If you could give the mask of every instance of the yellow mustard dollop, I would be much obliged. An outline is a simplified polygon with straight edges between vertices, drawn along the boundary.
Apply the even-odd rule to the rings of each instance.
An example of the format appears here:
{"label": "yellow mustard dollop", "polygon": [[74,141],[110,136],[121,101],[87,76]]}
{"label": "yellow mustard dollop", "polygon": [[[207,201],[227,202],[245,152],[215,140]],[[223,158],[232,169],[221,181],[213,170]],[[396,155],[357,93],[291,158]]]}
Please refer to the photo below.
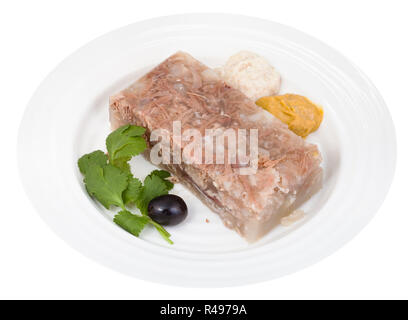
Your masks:
{"label": "yellow mustard dollop", "polygon": [[268,96],[260,98],[256,102],[257,105],[263,108],[288,125],[288,128],[296,134],[304,138],[308,136],[312,132],[316,131],[319,127],[323,118],[323,109],[309,100],[309,99],[303,96],[294,94],[284,94],[286,95],[272,96]]}

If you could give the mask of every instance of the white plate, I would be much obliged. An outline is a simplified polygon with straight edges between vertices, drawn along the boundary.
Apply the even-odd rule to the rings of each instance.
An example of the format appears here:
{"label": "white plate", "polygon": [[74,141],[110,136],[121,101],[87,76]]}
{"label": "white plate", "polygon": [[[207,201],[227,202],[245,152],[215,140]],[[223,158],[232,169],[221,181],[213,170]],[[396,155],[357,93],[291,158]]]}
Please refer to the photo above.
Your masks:
{"label": "white plate", "polygon": [[[61,63],[43,82],[30,101],[21,124],[18,147],[21,176],[27,193],[42,217],[57,234],[80,252],[114,269],[139,278],[183,286],[199,286],[218,287],[263,281],[290,273],[312,264],[333,252],[356,235],[370,220],[382,202],[390,185],[394,171],[396,148],[393,124],[382,98],[367,78],[343,56],[319,41],[291,28],[267,21],[241,16],[217,14],[192,14],[159,18],[137,23],[107,34],[84,46]],[[186,200],[190,213],[184,224],[168,228],[175,245],[167,245],[153,229],[144,230],[140,238],[134,237],[112,223],[112,214],[90,199],[85,190],[75,162],[82,155],[99,148],[104,149],[104,140],[109,131],[108,114],[108,97],[126,86],[177,50],[185,50],[209,66],[220,66],[231,54],[244,49],[256,52],[267,58],[281,73],[283,80],[282,93],[291,92],[305,95],[324,107],[325,115],[321,128],[307,139],[318,144],[323,154],[325,175],[324,188],[303,207],[307,214],[306,218],[291,227],[279,227],[255,244],[249,245],[234,232],[224,227],[217,216],[180,185],[174,191]],[[135,158],[132,163],[135,174],[141,178],[154,168],[142,158]]]}

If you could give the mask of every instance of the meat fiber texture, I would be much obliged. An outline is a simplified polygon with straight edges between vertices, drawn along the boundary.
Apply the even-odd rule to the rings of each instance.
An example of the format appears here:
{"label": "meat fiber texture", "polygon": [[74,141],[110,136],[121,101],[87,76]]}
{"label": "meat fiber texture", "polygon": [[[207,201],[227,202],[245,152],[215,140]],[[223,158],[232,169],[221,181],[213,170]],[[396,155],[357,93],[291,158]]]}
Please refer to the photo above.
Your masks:
{"label": "meat fiber texture", "polygon": [[[258,129],[258,145],[259,151],[257,172],[247,175],[241,174],[240,164],[201,164],[183,160],[181,164],[166,164],[160,165],[174,174],[209,207],[219,215],[226,226],[236,231],[248,241],[253,242],[262,237],[280,222],[281,218],[291,213],[321,188],[322,180],[321,155],[316,145],[310,144],[289,130],[285,124],[255,104],[240,91],[229,86],[212,70],[185,52],[178,52],[167,59],[130,86],[110,98],[110,119],[113,130],[125,124],[135,124],[147,128],[147,139],[154,129],[165,129],[172,134],[172,121],[180,121],[182,130],[198,129],[204,137],[206,129]],[[171,138],[171,144],[178,143],[182,151],[189,141],[177,141]],[[155,144],[150,142],[150,149]],[[149,151],[145,154],[149,159]]]}

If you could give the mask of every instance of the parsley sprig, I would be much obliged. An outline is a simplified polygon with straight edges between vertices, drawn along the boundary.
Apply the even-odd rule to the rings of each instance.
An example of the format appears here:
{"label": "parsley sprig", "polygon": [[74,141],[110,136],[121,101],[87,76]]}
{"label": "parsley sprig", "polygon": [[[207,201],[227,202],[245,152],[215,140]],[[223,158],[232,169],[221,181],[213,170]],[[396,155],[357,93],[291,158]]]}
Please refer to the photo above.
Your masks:
{"label": "parsley sprig", "polygon": [[[80,171],[84,176],[84,182],[87,190],[90,195],[101,203],[107,210],[113,206],[122,209],[115,216],[113,221],[118,225],[130,233],[138,237],[144,228],[149,224],[155,228],[159,233],[168,243],[173,244],[170,238],[171,235],[159,224],[151,219],[147,214],[147,207],[149,202],[156,197],[167,194],[173,188],[173,184],[169,181],[165,179],[171,176],[167,171],[161,170],[155,170],[146,177],[143,182],[133,176],[130,170],[129,161],[132,157],[142,153],[146,148],[146,143],[143,136],[146,130],[142,127],[130,125],[125,125],[112,132],[106,139],[107,154],[100,150],[82,156],[78,161],[78,166]],[[140,214],[134,214],[130,211],[129,207],[134,205],[140,210]]]}

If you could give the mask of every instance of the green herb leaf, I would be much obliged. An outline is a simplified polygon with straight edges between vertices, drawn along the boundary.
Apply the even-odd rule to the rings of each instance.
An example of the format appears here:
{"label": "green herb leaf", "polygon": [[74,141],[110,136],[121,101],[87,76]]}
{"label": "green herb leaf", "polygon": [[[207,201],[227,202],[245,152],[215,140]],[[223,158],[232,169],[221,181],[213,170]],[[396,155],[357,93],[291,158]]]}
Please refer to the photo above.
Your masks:
{"label": "green herb leaf", "polygon": [[126,210],[121,210],[114,218],[114,222],[127,231],[132,234],[138,237],[140,233],[143,229],[149,222],[150,218],[145,216],[138,216],[133,214]]}
{"label": "green herb leaf", "polygon": [[169,190],[173,187],[173,183],[168,182],[172,185],[167,184],[165,179],[171,175],[167,171],[161,170],[155,170],[146,177],[143,185],[139,179],[131,177],[128,186],[123,195],[125,204],[136,203],[142,214],[142,216],[148,218],[148,222],[153,226],[168,243],[173,244],[170,238],[171,235],[159,224],[147,216],[147,208],[150,201],[156,197],[162,195],[167,194]]}
{"label": "green herb leaf", "polygon": [[89,167],[96,165],[97,166],[101,166],[101,167],[107,164],[108,158],[106,154],[102,151],[98,150],[91,153],[87,154],[86,154],[79,159],[78,162],[78,166],[81,173],[85,175]]}
{"label": "green herb leaf", "polygon": [[143,186],[141,181],[139,179],[135,178],[132,176],[129,180],[128,186],[126,190],[124,191],[123,196],[124,201],[126,205],[135,202],[139,195],[140,191]]}
{"label": "green herb leaf", "polygon": [[131,160],[131,157],[127,157],[129,158],[124,158],[116,159],[114,162],[114,166],[115,166],[120,169],[124,172],[128,174],[130,176],[132,176],[129,163],[127,162]]}
{"label": "green herb leaf", "polygon": [[118,167],[126,172],[130,172],[129,166],[127,162],[134,156],[138,155],[146,149],[146,142],[142,136],[145,133],[146,129],[142,127],[131,125],[125,125],[112,132],[106,139],[106,146],[108,151],[109,157],[109,162],[113,165]]}
{"label": "green herb leaf", "polygon": [[173,244],[173,241],[169,239],[171,235],[165,230],[163,226],[154,221],[149,217],[149,223],[153,225],[159,233],[169,244]]}
{"label": "green herb leaf", "polygon": [[146,177],[144,181],[144,186],[140,190],[135,201],[137,206],[143,215],[147,215],[147,208],[150,201],[155,198],[162,195],[168,194],[168,189],[165,183],[161,178],[156,175],[152,175]]}
{"label": "green herb leaf", "polygon": [[127,231],[135,236],[139,236],[141,232],[148,223],[154,226],[160,234],[168,243],[173,244],[173,243],[170,239],[170,235],[161,225],[157,223],[147,216],[143,216],[135,215],[130,212],[126,210],[123,210],[116,214],[114,218],[114,222]]}
{"label": "green herb leaf", "polygon": [[[128,162],[132,157],[141,153],[146,149],[146,143],[142,136],[145,132],[144,128],[131,125],[126,125],[111,133],[106,140],[106,146],[108,151],[108,155],[99,150],[85,155],[78,160],[78,166],[81,173],[85,176],[84,180],[88,193],[99,201],[105,208],[109,209],[113,205],[123,209],[114,218],[114,222],[133,235],[138,236],[147,224],[151,224],[169,244],[174,244],[170,239],[170,234],[159,224],[151,219],[147,214],[147,208],[150,201],[159,196],[167,194],[175,186],[167,179],[171,174],[164,170],[155,170],[146,177],[143,183],[138,179],[132,176]],[[143,215],[134,215],[124,207],[131,203],[135,203]]]}
{"label": "green herb leaf", "polygon": [[148,175],[150,176],[155,175],[159,177],[163,180],[167,187],[168,191],[170,191],[174,186],[174,184],[166,179],[172,176],[171,175],[168,171],[162,170],[154,170]]}
{"label": "green herb leaf", "polygon": [[112,205],[124,208],[124,203],[122,199],[122,194],[128,185],[128,175],[117,168],[109,164],[102,167],[94,164],[87,168],[84,181],[88,192],[93,196],[107,209]]}
{"label": "green herb leaf", "polygon": [[[171,177],[170,173],[164,170],[154,170],[146,177],[148,191],[145,188],[139,179],[131,177],[129,180],[129,184],[127,189],[124,193],[124,198],[125,204],[136,203],[141,211],[144,211],[144,202],[148,200],[147,204],[152,199],[151,196],[157,195],[167,194],[165,189],[167,189],[167,192],[173,188],[174,184],[166,180],[166,178]],[[152,191],[154,182],[158,181],[157,190]],[[161,181],[160,183],[159,178]]]}

